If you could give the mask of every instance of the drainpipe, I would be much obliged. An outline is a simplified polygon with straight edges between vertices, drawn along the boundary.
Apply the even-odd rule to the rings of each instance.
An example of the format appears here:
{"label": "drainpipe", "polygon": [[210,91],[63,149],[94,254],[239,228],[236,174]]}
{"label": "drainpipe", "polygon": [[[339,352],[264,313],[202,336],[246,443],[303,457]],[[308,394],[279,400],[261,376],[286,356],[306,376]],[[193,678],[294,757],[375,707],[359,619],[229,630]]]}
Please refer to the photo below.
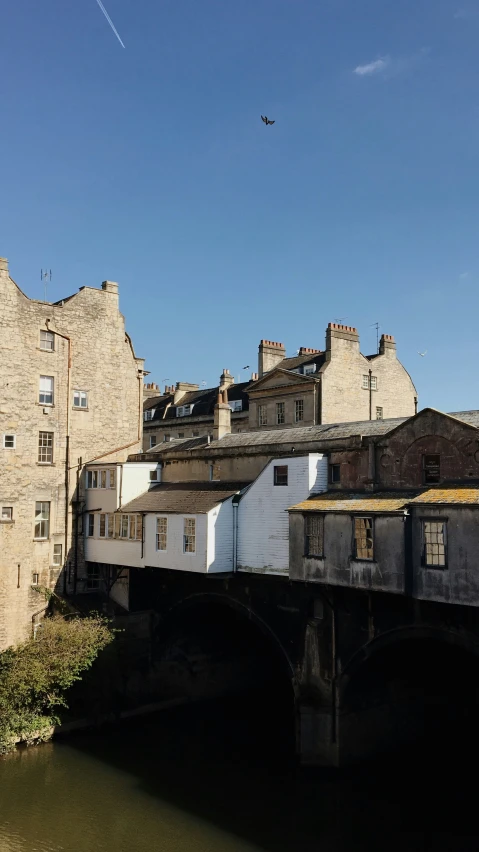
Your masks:
{"label": "drainpipe", "polygon": [[372,369],[369,369],[369,420],[372,420]]}
{"label": "drainpipe", "polygon": [[[66,425],[66,443],[65,466],[65,518],[64,553],[63,566],[64,570],[68,553],[68,526],[69,504],[69,482],[70,478],[69,473],[70,469],[69,465],[70,445],[70,403],[71,381],[72,357],[72,349],[71,338],[55,330],[54,334],[66,340],[68,344],[67,392]],[[50,319],[46,319],[45,324],[48,331],[50,331],[49,327]]]}
{"label": "drainpipe", "polygon": [[233,498],[233,557],[233,571],[236,572],[237,568],[237,548],[238,526],[238,502],[234,502],[236,498]]}

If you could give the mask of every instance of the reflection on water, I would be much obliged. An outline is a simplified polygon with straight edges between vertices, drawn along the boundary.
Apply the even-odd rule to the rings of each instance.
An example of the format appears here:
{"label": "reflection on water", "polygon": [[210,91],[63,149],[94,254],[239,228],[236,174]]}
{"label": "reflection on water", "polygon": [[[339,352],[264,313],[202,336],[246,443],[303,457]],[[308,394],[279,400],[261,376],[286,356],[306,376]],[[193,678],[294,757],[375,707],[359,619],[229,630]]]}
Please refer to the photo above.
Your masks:
{"label": "reflection on water", "polygon": [[475,825],[476,784],[463,774],[466,768],[447,762],[439,747],[426,755],[422,752],[340,774],[324,771],[298,771],[291,759],[287,723],[267,710],[254,716],[251,703],[227,700],[210,705],[199,705],[173,710],[106,731],[84,734],[0,759],[0,852],[157,852],[314,852],[342,852],[367,849],[408,852],[419,850],[473,850],[479,848],[479,832]]}

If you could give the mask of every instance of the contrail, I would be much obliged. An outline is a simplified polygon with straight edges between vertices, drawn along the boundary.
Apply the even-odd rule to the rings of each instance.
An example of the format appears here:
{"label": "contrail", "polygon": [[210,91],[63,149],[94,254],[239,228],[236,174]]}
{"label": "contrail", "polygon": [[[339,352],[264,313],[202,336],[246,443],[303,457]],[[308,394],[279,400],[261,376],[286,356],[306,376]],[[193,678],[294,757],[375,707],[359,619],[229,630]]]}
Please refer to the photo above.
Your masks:
{"label": "contrail", "polygon": [[125,46],[120,37],[115,27],[104,6],[101,0],[96,0],[100,8],[121,45],[124,49]]}

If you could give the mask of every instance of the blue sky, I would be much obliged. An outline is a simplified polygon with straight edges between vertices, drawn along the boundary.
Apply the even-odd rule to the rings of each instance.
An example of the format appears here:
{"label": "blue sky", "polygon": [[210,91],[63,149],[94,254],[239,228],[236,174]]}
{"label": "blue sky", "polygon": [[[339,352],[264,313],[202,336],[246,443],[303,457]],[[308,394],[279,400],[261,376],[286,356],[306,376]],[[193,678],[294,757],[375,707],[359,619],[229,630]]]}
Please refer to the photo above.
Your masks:
{"label": "blue sky", "polygon": [[[41,266],[54,270],[48,297],[54,300],[107,278],[119,281],[121,308],[138,354],[146,358],[151,380],[215,382],[224,366],[237,376],[245,365],[255,367],[258,342],[263,337],[284,342],[290,355],[300,346],[323,347],[327,322],[342,317],[359,328],[363,353],[375,351],[375,322],[397,339],[399,355],[415,381],[421,404],[448,410],[478,407],[479,153],[479,1],[444,0],[226,0],[105,0],[105,5],[126,47],[121,47],[95,0],[17,0],[2,7],[0,178],[0,254],[9,257],[11,275],[30,297],[42,298]],[[271,128],[262,125],[261,112],[277,121]]]}

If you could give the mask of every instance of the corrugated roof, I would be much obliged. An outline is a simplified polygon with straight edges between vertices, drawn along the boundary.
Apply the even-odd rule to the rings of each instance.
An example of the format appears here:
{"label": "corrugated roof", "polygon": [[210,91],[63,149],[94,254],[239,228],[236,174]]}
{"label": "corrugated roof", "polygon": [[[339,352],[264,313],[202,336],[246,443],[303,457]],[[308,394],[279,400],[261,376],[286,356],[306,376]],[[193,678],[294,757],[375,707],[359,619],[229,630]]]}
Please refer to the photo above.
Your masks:
{"label": "corrugated roof", "polygon": [[234,483],[220,482],[177,482],[175,483],[165,483],[157,486],[126,504],[121,509],[122,513],[150,512],[203,514],[211,510],[214,506],[239,492],[250,484],[241,482]]}
{"label": "corrugated roof", "polygon": [[456,487],[430,488],[419,495],[411,502],[414,504],[436,504],[459,505],[463,504],[472,505],[479,505],[479,486],[458,486]]}
{"label": "corrugated roof", "polygon": [[398,493],[387,492],[381,493],[351,493],[347,494],[335,492],[327,492],[321,495],[317,495],[291,507],[288,511],[308,512],[387,513],[402,513],[418,492]]}

